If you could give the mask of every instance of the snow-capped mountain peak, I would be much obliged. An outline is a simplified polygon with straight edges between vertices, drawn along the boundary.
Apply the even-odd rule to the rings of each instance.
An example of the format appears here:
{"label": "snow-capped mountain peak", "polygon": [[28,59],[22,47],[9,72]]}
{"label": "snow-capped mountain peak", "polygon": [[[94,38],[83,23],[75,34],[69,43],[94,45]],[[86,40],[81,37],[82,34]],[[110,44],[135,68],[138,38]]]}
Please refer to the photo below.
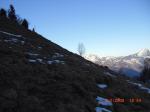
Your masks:
{"label": "snow-capped mountain peak", "polygon": [[148,49],[143,49],[138,52],[137,53],[126,56],[116,57],[98,57],[97,55],[87,56],[89,58],[85,58],[87,59],[94,62],[95,63],[99,64],[100,65],[107,66],[112,70],[117,71],[115,72],[119,72],[131,77],[139,76],[144,67],[144,62],[146,58],[150,58],[150,50]]}
{"label": "snow-capped mountain peak", "polygon": [[140,50],[138,53],[136,53],[137,56],[142,57],[150,56],[150,50],[145,48],[145,49]]}
{"label": "snow-capped mountain peak", "polygon": [[87,55],[85,57],[86,59],[91,61],[94,62],[98,60],[99,60],[100,57],[96,55],[92,54]]}

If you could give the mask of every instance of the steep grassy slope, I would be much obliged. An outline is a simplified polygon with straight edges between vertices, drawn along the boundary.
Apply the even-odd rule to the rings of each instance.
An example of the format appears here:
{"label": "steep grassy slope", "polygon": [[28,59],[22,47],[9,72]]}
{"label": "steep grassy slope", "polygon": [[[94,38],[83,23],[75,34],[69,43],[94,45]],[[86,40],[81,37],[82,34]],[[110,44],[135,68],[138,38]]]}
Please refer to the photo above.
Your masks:
{"label": "steep grassy slope", "polygon": [[[25,29],[12,22],[8,20],[0,20],[0,85],[0,111],[3,112],[95,112],[95,109],[98,105],[95,99],[98,96],[109,98],[114,98],[118,97],[123,98],[142,98],[142,103],[113,103],[113,106],[107,107],[114,112],[150,112],[150,95],[144,91],[139,90],[138,87],[133,85],[129,83],[123,78],[119,76],[117,77],[109,75],[107,73],[114,73],[105,67],[99,66],[94,64],[75,54],[70,52],[63,48],[49,41],[38,34]],[[108,88],[104,89],[101,89],[96,86],[101,83],[108,84]],[[13,34],[8,34],[8,32],[11,33]]]}

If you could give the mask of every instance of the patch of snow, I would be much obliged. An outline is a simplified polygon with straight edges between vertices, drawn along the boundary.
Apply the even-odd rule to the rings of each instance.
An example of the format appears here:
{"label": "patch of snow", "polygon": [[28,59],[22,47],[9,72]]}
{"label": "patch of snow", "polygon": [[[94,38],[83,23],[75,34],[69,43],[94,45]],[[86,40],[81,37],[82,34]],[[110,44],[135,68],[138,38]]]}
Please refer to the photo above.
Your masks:
{"label": "patch of snow", "polygon": [[141,85],[143,84],[137,83],[133,83],[135,82],[128,81],[128,83],[135,85],[139,87],[143,86]]}
{"label": "patch of snow", "polygon": [[20,42],[23,46],[25,42],[25,41],[18,40],[17,38],[8,38],[10,39],[5,39],[4,42],[5,42],[18,43]]}
{"label": "patch of snow", "polygon": [[1,33],[6,34],[12,36],[19,37],[23,37],[21,35],[17,35],[6,32],[2,31],[0,31]]}
{"label": "patch of snow", "polygon": [[25,43],[25,41],[21,41],[21,44],[24,45]]}
{"label": "patch of snow", "polygon": [[52,61],[47,61],[47,64],[52,64],[54,62]]}
{"label": "patch of snow", "polygon": [[62,62],[59,60],[54,60],[53,62],[58,63]]}
{"label": "patch of snow", "polygon": [[148,91],[146,92],[150,94],[150,88],[145,87],[141,86],[143,87],[140,87],[140,89]]}
{"label": "patch of snow", "polygon": [[27,60],[32,63],[35,63],[37,61],[32,59],[31,59]]}
{"label": "patch of snow", "polygon": [[59,63],[63,64],[64,62],[65,61],[55,60],[54,61],[54,62],[59,64]]}
{"label": "patch of snow", "polygon": [[99,107],[97,107],[95,108],[96,112],[113,112],[105,108]]}
{"label": "patch of snow", "polygon": [[150,88],[145,87],[141,84],[139,83],[135,83],[128,80],[127,81],[127,82],[134,85],[139,87],[139,89],[147,91],[147,93],[149,93],[150,95]]}
{"label": "patch of snow", "polygon": [[35,59],[38,60],[40,62],[42,62],[42,59]]}
{"label": "patch of snow", "polygon": [[18,39],[14,38],[10,39],[13,40],[11,41],[17,43],[18,41]]}
{"label": "patch of snow", "polygon": [[39,54],[32,53],[28,52],[27,54],[31,56],[38,56]]}
{"label": "patch of snow", "polygon": [[92,54],[88,54],[90,55],[86,55],[85,58],[86,59],[93,62],[97,61],[99,58],[99,56]]}
{"label": "patch of snow", "polygon": [[65,62],[64,61],[56,60],[51,60],[47,61],[47,64],[54,64],[52,63],[59,64],[65,64]]}
{"label": "patch of snow", "polygon": [[40,46],[38,46],[38,49],[42,49],[42,47]]}
{"label": "patch of snow", "polygon": [[108,72],[105,72],[105,74],[112,77],[116,77],[116,76]]}
{"label": "patch of snow", "polygon": [[35,60],[37,60],[37,61],[43,64],[46,64],[42,61],[44,60],[39,58]]}
{"label": "patch of snow", "polygon": [[14,38],[10,38],[12,39],[7,39],[3,41],[8,42],[12,42],[17,43],[18,41],[18,39]]}
{"label": "patch of snow", "polygon": [[60,58],[64,57],[64,55],[57,53],[56,53],[51,57],[54,58]]}
{"label": "patch of snow", "polygon": [[113,105],[112,102],[105,98],[104,98],[97,96],[96,100],[98,103],[99,104],[103,106],[112,106]]}
{"label": "patch of snow", "polygon": [[6,40],[3,41],[5,42],[11,42],[11,41],[6,39]]}
{"label": "patch of snow", "polygon": [[42,57],[45,59],[47,59],[47,57]]}
{"label": "patch of snow", "polygon": [[65,64],[65,62],[63,61],[61,61],[61,64]]}
{"label": "patch of snow", "polygon": [[98,84],[97,86],[102,89],[104,89],[108,87],[106,84]]}

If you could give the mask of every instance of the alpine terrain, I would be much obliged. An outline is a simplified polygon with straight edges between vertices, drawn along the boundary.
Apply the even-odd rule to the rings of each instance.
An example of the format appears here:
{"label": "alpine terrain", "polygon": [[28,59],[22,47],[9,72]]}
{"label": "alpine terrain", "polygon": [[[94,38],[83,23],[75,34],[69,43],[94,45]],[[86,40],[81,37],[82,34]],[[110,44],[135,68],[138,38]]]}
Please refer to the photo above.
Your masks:
{"label": "alpine terrain", "polygon": [[[78,55],[73,53],[54,43],[39,34],[33,30],[31,31],[28,27],[27,21],[18,19],[15,15],[13,6],[11,4],[9,12],[6,13],[5,9],[0,9],[0,112],[150,112],[150,91],[149,86],[139,81],[130,80],[130,79],[122,76],[110,70],[106,67],[95,64],[89,61]],[[131,63],[138,63],[137,68],[142,66],[142,58],[140,53],[140,57],[136,54],[127,57],[113,58],[107,60],[113,60],[117,60],[121,61],[126,59],[128,64],[128,60],[132,59]],[[102,58],[104,61],[108,58]]]}
{"label": "alpine terrain", "polygon": [[148,49],[143,49],[138,52],[134,54],[128,56],[114,57],[101,57],[94,55],[90,55],[86,56],[87,59],[92,61],[97,64],[105,66],[108,66],[110,69],[122,74],[126,75],[130,77],[139,77],[145,65],[144,62],[150,58],[150,50]]}

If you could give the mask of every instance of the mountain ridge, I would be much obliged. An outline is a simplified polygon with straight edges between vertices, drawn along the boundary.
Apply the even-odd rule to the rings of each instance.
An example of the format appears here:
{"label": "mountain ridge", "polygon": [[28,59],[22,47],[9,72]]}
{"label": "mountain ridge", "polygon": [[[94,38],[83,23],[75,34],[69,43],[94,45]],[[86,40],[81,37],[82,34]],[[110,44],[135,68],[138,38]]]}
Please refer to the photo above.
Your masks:
{"label": "mountain ridge", "polygon": [[134,55],[141,57],[145,57],[150,56],[150,50],[146,48],[142,49]]}
{"label": "mountain ridge", "polygon": [[150,58],[150,50],[145,48],[146,49],[142,49],[138,52],[127,56],[111,57],[99,57],[95,55],[91,55],[84,57],[89,60],[90,60],[95,63],[100,65],[107,66],[112,70],[114,70],[114,71],[122,73],[128,76],[135,77],[139,76],[144,67],[144,61],[146,58]]}

